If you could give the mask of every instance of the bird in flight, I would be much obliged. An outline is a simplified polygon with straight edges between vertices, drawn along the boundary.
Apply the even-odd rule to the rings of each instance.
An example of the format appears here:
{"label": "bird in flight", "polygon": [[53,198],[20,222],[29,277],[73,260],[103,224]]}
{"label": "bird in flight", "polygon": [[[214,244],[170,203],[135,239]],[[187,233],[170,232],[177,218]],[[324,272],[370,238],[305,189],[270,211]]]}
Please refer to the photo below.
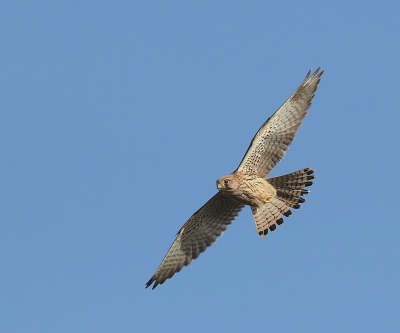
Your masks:
{"label": "bird in flight", "polygon": [[153,284],[152,289],[161,284],[188,265],[217,240],[237,216],[244,206],[249,205],[251,209],[259,237],[266,237],[269,231],[274,232],[278,225],[283,224],[283,216],[288,217],[292,214],[291,209],[299,209],[301,203],[305,202],[303,195],[310,193],[306,188],[314,183],[310,180],[315,179],[314,170],[309,167],[281,176],[270,178],[265,178],[269,173],[284,156],[287,149],[292,142],[310,107],[319,83],[324,72],[319,68],[313,73],[309,72],[296,90],[286,101],[261,127],[252,140],[238,168],[232,173],[218,179],[216,183],[218,191],[209,201],[190,217],[188,221],[182,226],[170,248],[155,273],[146,284],[146,288]]}

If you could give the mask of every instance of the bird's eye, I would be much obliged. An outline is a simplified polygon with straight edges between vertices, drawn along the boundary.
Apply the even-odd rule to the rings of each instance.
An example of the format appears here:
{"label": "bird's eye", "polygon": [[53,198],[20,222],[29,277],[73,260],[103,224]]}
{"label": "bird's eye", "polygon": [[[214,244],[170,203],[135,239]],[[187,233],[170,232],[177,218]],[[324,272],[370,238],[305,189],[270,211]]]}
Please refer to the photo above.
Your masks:
{"label": "bird's eye", "polygon": [[224,180],[224,184],[227,185],[229,184],[229,180],[225,179],[227,180]]}

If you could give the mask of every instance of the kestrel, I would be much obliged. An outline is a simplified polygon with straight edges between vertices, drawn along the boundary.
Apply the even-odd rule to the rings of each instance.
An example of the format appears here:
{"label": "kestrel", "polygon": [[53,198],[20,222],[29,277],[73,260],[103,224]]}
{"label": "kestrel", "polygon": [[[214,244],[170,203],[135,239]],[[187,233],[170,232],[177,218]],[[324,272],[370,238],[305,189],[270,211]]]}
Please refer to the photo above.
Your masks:
{"label": "kestrel", "polygon": [[300,85],[284,104],[262,125],[252,140],[249,147],[236,171],[217,180],[218,191],[207,203],[191,216],[178,232],[175,240],[155,273],[146,284],[146,288],[154,284],[152,289],[161,284],[188,265],[217,240],[237,216],[245,205],[249,205],[251,209],[259,236],[264,237],[271,231],[276,231],[276,225],[283,224],[283,216],[288,217],[292,214],[291,208],[298,209],[305,200],[302,196],[310,192],[305,188],[314,184],[311,180],[315,178],[314,169],[306,168],[281,176],[270,178],[265,178],[269,173],[284,156],[286,151],[293,140],[306,115],[319,83],[324,72],[318,68],[313,74],[310,70]]}

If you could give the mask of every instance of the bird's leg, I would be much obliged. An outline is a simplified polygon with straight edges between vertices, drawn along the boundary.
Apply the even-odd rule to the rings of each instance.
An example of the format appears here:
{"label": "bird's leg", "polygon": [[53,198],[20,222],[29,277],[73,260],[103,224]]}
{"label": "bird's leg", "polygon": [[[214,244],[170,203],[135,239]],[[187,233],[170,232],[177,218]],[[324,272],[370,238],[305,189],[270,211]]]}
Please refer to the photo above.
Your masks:
{"label": "bird's leg", "polygon": [[265,203],[269,203],[271,198],[275,195],[274,194],[270,192],[267,192],[266,195],[266,197],[261,200]]}

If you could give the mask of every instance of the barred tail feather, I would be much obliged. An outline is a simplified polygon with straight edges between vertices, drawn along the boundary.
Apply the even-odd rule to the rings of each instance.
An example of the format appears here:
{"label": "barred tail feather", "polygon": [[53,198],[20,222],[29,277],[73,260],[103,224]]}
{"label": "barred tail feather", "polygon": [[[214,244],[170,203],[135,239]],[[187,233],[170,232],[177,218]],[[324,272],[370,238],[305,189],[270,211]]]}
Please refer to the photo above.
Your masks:
{"label": "barred tail feather", "polygon": [[300,204],[305,202],[305,200],[302,196],[310,192],[304,188],[313,185],[312,180],[317,176],[313,175],[315,171],[310,168],[306,168],[285,175],[266,179],[276,189],[277,193],[275,197],[261,207],[251,207],[256,226],[259,236],[266,236],[269,230],[274,232],[276,229],[276,225],[280,225],[283,224],[283,216],[289,217],[292,213],[290,208],[296,209],[300,208]]}

